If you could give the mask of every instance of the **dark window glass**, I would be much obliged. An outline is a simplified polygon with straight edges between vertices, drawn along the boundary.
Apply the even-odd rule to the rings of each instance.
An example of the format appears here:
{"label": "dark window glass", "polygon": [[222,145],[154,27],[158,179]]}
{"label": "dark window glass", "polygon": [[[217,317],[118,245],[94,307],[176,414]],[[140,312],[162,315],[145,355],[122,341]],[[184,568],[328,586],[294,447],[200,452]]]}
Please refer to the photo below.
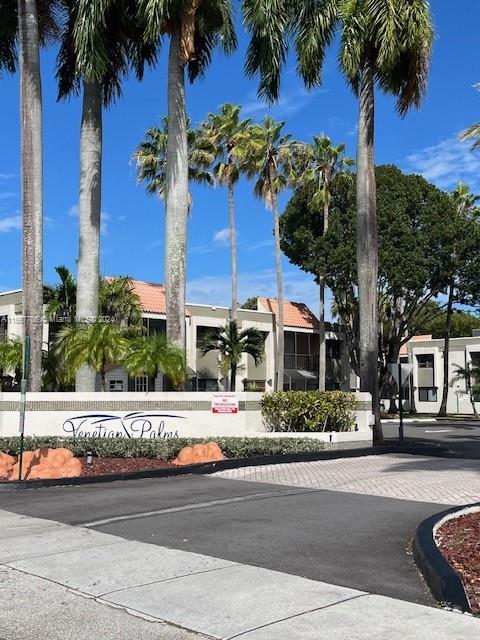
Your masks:
{"label": "dark window glass", "polygon": [[284,336],[285,344],[285,353],[291,354],[295,354],[295,334],[292,332],[285,332],[285,338]]}
{"label": "dark window glass", "polygon": [[437,402],[437,389],[433,387],[422,387],[418,389],[419,393],[419,402]]}
{"label": "dark window glass", "polygon": [[298,354],[307,355],[309,354],[309,335],[307,334],[302,333],[298,333],[296,334],[297,338],[297,342],[296,344],[297,348],[297,352]]}
{"label": "dark window glass", "polygon": [[160,334],[166,334],[166,321],[162,319],[153,318],[149,318],[148,321],[149,327],[148,331],[149,335]]}
{"label": "dark window glass", "polygon": [[218,384],[217,380],[211,379],[198,379],[198,391],[218,391]]}
{"label": "dark window glass", "polygon": [[327,359],[333,360],[337,360],[341,359],[341,342],[338,340],[326,340],[326,355]]}
{"label": "dark window glass", "polygon": [[0,317],[0,342],[4,342],[7,340],[8,334],[8,316],[4,315]]}
{"label": "dark window glass", "polygon": [[417,357],[417,361],[419,369],[420,368],[424,368],[433,369],[434,367],[434,355],[432,354],[419,354],[415,357]]}

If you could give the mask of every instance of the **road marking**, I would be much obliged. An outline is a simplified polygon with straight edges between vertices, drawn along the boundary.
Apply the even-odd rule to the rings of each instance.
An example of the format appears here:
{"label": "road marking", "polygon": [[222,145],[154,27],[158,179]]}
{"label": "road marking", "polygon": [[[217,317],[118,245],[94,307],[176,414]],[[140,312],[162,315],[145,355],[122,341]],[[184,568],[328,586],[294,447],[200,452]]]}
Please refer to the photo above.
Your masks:
{"label": "road marking", "polygon": [[450,429],[435,429],[433,430],[425,430],[425,433],[445,433],[453,431]]}
{"label": "road marking", "polygon": [[200,509],[260,499],[289,496],[310,493],[316,493],[324,490],[320,489],[308,489],[299,489],[251,494],[241,496],[190,504],[158,510],[133,514],[123,515],[85,523],[81,523],[76,526],[81,526],[90,528],[123,521],[150,517]]}

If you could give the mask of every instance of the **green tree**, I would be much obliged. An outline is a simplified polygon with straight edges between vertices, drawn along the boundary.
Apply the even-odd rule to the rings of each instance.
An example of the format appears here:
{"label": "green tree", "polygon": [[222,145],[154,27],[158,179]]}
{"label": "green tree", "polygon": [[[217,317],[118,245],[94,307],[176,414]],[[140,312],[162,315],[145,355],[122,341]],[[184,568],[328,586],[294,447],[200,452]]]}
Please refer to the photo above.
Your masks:
{"label": "green tree", "polygon": [[[57,69],[57,75],[59,83],[59,99],[63,99],[73,94],[82,92],[83,96],[80,138],[79,240],[77,316],[79,323],[97,318],[99,310],[99,277],[103,133],[102,129],[103,107],[109,106],[120,96],[123,77],[127,74],[131,63],[135,61],[139,74],[144,61],[153,62],[155,49],[139,43],[143,34],[136,15],[136,3],[132,0],[60,0],[64,15]],[[82,367],[77,371],[76,386],[77,391],[93,391],[95,387],[95,370]]]}
{"label": "green tree", "polygon": [[[137,171],[137,179],[139,183],[145,183],[146,192],[150,195],[155,195],[162,200],[166,200],[166,158],[168,143],[168,118],[163,118],[161,127],[152,127],[146,131],[145,138],[139,145],[133,156]],[[199,131],[191,129],[189,120],[187,120],[188,168],[188,175],[189,183],[214,186],[214,176],[209,169],[214,161],[216,151],[212,144],[203,137]],[[193,201],[189,192],[189,210]]]}
{"label": "green tree", "polygon": [[[456,209],[451,198],[419,176],[405,175],[396,167],[387,165],[376,168],[380,248],[379,257],[378,299],[380,321],[377,330],[377,339],[380,346],[381,384],[388,382],[387,363],[397,362],[401,346],[429,319],[438,315],[438,307],[431,302],[446,290],[449,280],[449,262],[458,229],[453,223]],[[335,179],[331,202],[329,233],[323,236],[319,216],[310,208],[311,194],[306,188],[299,188],[287,206],[281,220],[282,249],[290,260],[304,270],[315,275],[321,272],[325,273],[326,284],[332,290],[335,310],[346,330],[354,369],[359,373],[359,316],[357,284],[356,240],[356,196],[353,181],[341,175]],[[478,234],[477,227],[472,225],[468,233]]]}
{"label": "green tree", "polygon": [[231,268],[232,288],[231,319],[237,319],[238,296],[237,249],[235,214],[235,186],[239,179],[241,172],[238,157],[243,155],[246,138],[250,125],[250,120],[240,120],[241,107],[227,103],[220,106],[220,112],[215,114],[210,113],[207,121],[201,129],[202,135],[214,148],[217,162],[214,168],[214,174],[217,182],[228,189],[229,233],[231,252]]}
{"label": "green tree", "polygon": [[258,298],[256,295],[255,297],[251,297],[246,300],[241,306],[242,309],[253,310],[257,311],[258,309]]}
{"label": "green tree", "polygon": [[44,285],[44,293],[43,297],[45,306],[45,314],[47,319],[51,322],[60,318],[63,322],[67,321],[70,323],[75,322],[76,310],[77,284],[73,275],[65,265],[54,267],[59,279],[59,283],[52,285]]}
{"label": "green tree", "polygon": [[145,375],[155,380],[160,372],[167,378],[174,388],[177,388],[186,381],[186,373],[185,352],[177,347],[169,343],[165,335],[155,334],[151,336],[141,336],[133,340],[129,343],[126,355],[124,361],[125,366],[130,375],[136,376]]}
{"label": "green tree", "polygon": [[85,366],[91,367],[101,378],[102,390],[106,391],[106,373],[108,364],[120,364],[123,360],[127,351],[129,334],[126,328],[114,323],[97,322],[72,325],[66,325],[59,333],[56,345],[56,352],[65,364],[66,370],[71,374],[75,374],[78,369]]}
{"label": "green tree", "polygon": [[142,311],[139,299],[135,292],[130,278],[126,276],[100,279],[99,292],[99,303],[101,316],[108,322],[113,322],[124,327],[129,326],[139,326],[141,322],[141,315]]}
{"label": "green tree", "polygon": [[282,133],[285,122],[275,122],[271,117],[266,116],[262,124],[250,126],[244,134],[240,143],[236,149],[236,154],[239,159],[241,168],[249,178],[254,180],[254,192],[257,197],[263,200],[267,208],[272,210],[274,219],[275,263],[277,286],[278,315],[276,319],[277,329],[275,390],[283,390],[284,378],[284,308],[282,260],[280,245],[279,212],[278,196],[284,189],[295,181],[294,167],[295,159],[295,150],[299,145],[288,136]]}
{"label": "green tree", "polygon": [[148,43],[159,46],[165,37],[169,38],[168,79],[167,89],[169,134],[167,142],[165,172],[166,198],[165,239],[165,279],[167,311],[167,335],[170,341],[182,349],[185,345],[185,300],[186,236],[189,205],[188,170],[188,132],[185,93],[185,68],[188,72],[191,81],[205,74],[214,50],[218,46],[228,53],[237,47],[230,0],[180,0],[176,3],[169,0],[138,0],[138,16],[145,25],[145,38]]}
{"label": "green tree", "polygon": [[262,333],[255,328],[251,328],[240,330],[236,320],[229,320],[224,327],[213,329],[204,336],[200,346],[201,353],[204,355],[212,351],[218,351],[223,365],[230,373],[230,391],[235,391],[236,383],[236,375],[243,353],[251,355],[256,365],[260,364],[263,358],[264,350],[264,339]]}
{"label": "green tree", "polygon": [[[473,330],[480,329],[480,318],[466,311],[458,310],[454,309],[451,316],[450,331],[450,338],[467,337],[472,336]],[[432,335],[433,339],[445,338],[446,315],[444,307],[437,306],[438,311],[434,317],[431,317],[424,322],[418,325],[417,330],[418,334],[425,335]]]}
{"label": "green tree", "polygon": [[478,256],[478,241],[479,233],[471,233],[474,226],[480,228],[480,210],[475,206],[479,196],[473,195],[467,185],[459,183],[451,195],[455,206],[453,223],[457,228],[456,237],[448,262],[444,267],[449,268],[450,274],[447,292],[447,302],[443,335],[444,340],[443,367],[444,378],[441,404],[438,415],[443,417],[447,416],[447,406],[449,386],[449,346],[451,334],[453,313],[455,304],[471,304],[480,300],[480,283],[478,279],[478,272],[480,268],[480,260]]}
{"label": "green tree", "polygon": [[299,72],[308,87],[319,85],[326,51],[338,31],[340,47],[339,61],[342,72],[359,101],[358,135],[356,164],[357,168],[357,261],[359,297],[359,345],[361,389],[371,393],[376,422],[374,441],[381,439],[378,384],[378,303],[377,299],[378,241],[374,155],[374,130],[375,86],[396,97],[398,113],[403,116],[412,106],[419,106],[426,89],[433,34],[429,5],[425,0],[308,0],[280,0],[273,5],[267,0],[243,0],[244,20],[251,34],[246,67],[248,75],[260,74],[259,93],[272,101],[278,98],[281,72],[286,56],[289,37],[294,36]]}
{"label": "green tree", "polygon": [[20,383],[22,374],[23,354],[23,344],[21,340],[15,339],[11,339],[0,343],[0,391],[3,391],[3,377],[5,372],[9,372],[13,373],[14,383],[18,389]]}
{"label": "green tree", "polygon": [[[312,208],[322,215],[322,232],[324,236],[328,232],[329,220],[329,212],[332,195],[332,186],[335,176],[354,164],[353,159],[345,156],[345,144],[333,145],[329,136],[313,136],[313,142],[308,145],[304,145],[301,153],[304,157],[305,164],[298,179],[299,184],[311,188],[312,195],[310,204]],[[323,273],[317,273],[319,288],[319,391],[325,391],[326,367],[325,314],[325,279]]]}
{"label": "green tree", "polygon": [[455,373],[449,384],[452,384],[458,381],[463,381],[465,384],[466,391],[469,395],[469,397],[473,410],[474,415],[478,418],[478,415],[475,404],[476,399],[480,393],[480,367],[476,366],[471,363],[467,363],[465,367],[462,367],[458,365],[454,365],[456,369]]}

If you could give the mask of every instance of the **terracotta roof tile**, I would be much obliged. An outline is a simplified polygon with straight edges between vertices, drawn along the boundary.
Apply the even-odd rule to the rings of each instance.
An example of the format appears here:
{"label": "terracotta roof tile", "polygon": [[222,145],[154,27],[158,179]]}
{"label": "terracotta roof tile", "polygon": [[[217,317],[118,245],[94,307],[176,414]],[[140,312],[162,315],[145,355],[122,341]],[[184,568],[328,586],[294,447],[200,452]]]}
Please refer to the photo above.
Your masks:
{"label": "terracotta roof tile", "polygon": [[428,341],[432,339],[432,335],[415,335],[410,338],[408,342],[403,345],[402,345],[400,350],[399,355],[402,356],[408,355],[408,348],[407,346],[409,342],[415,342]]}
{"label": "terracotta roof tile", "polygon": [[[319,329],[319,322],[317,318],[305,304],[296,302],[284,301],[284,326],[309,329]],[[271,312],[276,315],[278,314],[278,303],[276,299],[270,298],[259,297],[257,302],[258,310]]]}

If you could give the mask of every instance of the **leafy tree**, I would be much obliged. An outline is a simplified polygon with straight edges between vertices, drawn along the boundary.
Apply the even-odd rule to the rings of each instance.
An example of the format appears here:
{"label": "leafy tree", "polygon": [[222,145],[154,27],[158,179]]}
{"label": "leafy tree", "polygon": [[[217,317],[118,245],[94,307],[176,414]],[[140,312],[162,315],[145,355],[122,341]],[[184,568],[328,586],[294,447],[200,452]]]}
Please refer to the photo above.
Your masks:
{"label": "leafy tree", "polygon": [[[473,330],[480,329],[480,318],[468,312],[460,310],[453,310],[450,323],[450,338],[455,338],[467,336],[472,336]],[[429,319],[424,323],[417,326],[417,330],[418,334],[427,335],[432,335],[433,339],[445,338],[446,314],[443,308],[438,307],[438,314],[434,317]]]}
{"label": "leafy tree", "polygon": [[185,348],[185,294],[186,238],[189,203],[188,174],[188,132],[185,95],[185,68],[188,72],[191,81],[205,74],[214,50],[218,46],[228,53],[237,47],[230,0],[180,0],[176,2],[169,0],[137,0],[139,20],[145,25],[145,41],[158,48],[166,36],[170,42],[168,65],[168,111],[169,135],[167,141],[165,172],[166,195],[165,246],[165,271],[167,330],[167,337],[180,348]]}
{"label": "leafy tree", "polygon": [[[168,118],[163,118],[161,127],[152,127],[145,132],[145,140],[140,143],[133,157],[137,170],[137,178],[139,183],[145,183],[147,193],[158,197],[162,199],[166,199],[166,155],[168,143]],[[191,129],[189,120],[187,120],[188,165],[188,174],[189,182],[214,186],[214,175],[208,170],[215,158],[215,149],[212,144],[203,138],[199,131]],[[189,209],[192,201],[189,193]]]}
{"label": "leafy tree", "polygon": [[47,318],[50,322],[58,318],[66,319],[69,322],[75,322],[76,310],[77,284],[73,275],[67,267],[62,265],[54,268],[59,278],[60,282],[54,285],[44,285],[44,303],[46,306],[45,312]]}
{"label": "leafy tree", "polygon": [[[467,185],[460,183],[454,191],[452,197],[455,207],[453,223],[457,228],[456,236],[449,259],[445,266],[450,270],[447,297],[444,332],[444,352],[443,356],[444,376],[442,400],[438,416],[447,416],[449,361],[449,345],[451,332],[453,309],[455,303],[471,304],[480,300],[480,282],[478,278],[478,274],[480,267],[480,259],[478,255],[478,243],[480,224],[480,210],[475,205],[479,197],[473,195]],[[475,233],[472,232],[476,226]]]}
{"label": "leafy tree", "polygon": [[[378,314],[380,319],[377,330],[381,359],[381,384],[388,382],[387,363],[397,362],[401,346],[429,319],[438,314],[438,306],[431,303],[436,297],[446,291],[449,280],[449,261],[459,229],[452,223],[455,216],[455,207],[451,198],[419,176],[402,174],[398,168],[389,165],[377,167],[379,242]],[[298,189],[286,208],[281,220],[282,248],[291,261],[302,269],[315,275],[324,271],[327,285],[332,291],[335,311],[345,328],[350,349],[352,366],[359,373],[359,320],[356,251],[356,194],[352,181],[339,175],[332,192],[329,233],[322,237],[321,221],[310,206],[311,195],[305,187]],[[469,232],[479,234],[475,225]]]}
{"label": "leafy tree", "polygon": [[[142,44],[143,33],[136,14],[136,1],[129,0],[59,0],[64,16],[57,68],[57,76],[59,83],[59,100],[82,91],[83,97],[80,137],[79,243],[78,274],[78,302],[77,315],[80,322],[97,317],[99,310],[99,269],[100,247],[103,126],[103,107],[111,105],[121,94],[122,81],[134,60],[139,73],[145,61],[154,62],[154,48]],[[93,391],[95,387],[95,371],[80,367],[76,377],[76,390],[81,391]]]}
{"label": "leafy tree", "polygon": [[256,297],[251,297],[246,300],[241,306],[242,309],[254,310],[257,311],[258,309],[258,297],[254,296]]}
{"label": "leafy tree", "polygon": [[[305,164],[298,179],[300,184],[311,188],[312,195],[310,204],[312,208],[322,215],[322,231],[324,235],[328,232],[330,203],[332,196],[332,183],[335,176],[354,164],[353,160],[345,155],[345,144],[335,146],[327,136],[313,136],[313,143],[302,146],[300,153]],[[323,273],[318,273],[317,277],[319,285],[319,295],[320,299],[319,310],[319,391],[325,391],[326,365],[325,316],[325,279]]]}
{"label": "leafy tree", "polygon": [[4,372],[13,372],[14,384],[19,387],[22,375],[23,355],[23,344],[21,340],[10,339],[0,343],[0,391],[3,391],[3,378]]}
{"label": "leafy tree", "polygon": [[129,334],[126,328],[114,323],[97,322],[72,325],[66,325],[59,333],[56,345],[56,354],[64,361],[67,371],[72,375],[81,367],[88,366],[101,375],[102,390],[106,392],[106,372],[109,364],[122,362],[127,351]]}
{"label": "leafy tree", "polygon": [[475,404],[475,400],[480,392],[480,367],[467,363],[465,367],[462,367],[458,365],[453,365],[457,368],[454,376],[449,383],[452,384],[458,381],[463,381],[465,384],[466,390],[469,395],[470,400],[473,410],[474,415],[478,417]]}
{"label": "leafy tree", "polygon": [[267,208],[272,209],[274,221],[275,255],[275,264],[277,284],[277,298],[278,304],[276,357],[277,369],[274,390],[283,390],[284,376],[284,311],[283,278],[281,259],[278,196],[281,191],[294,182],[295,149],[299,145],[288,136],[282,133],[285,122],[276,122],[267,115],[261,125],[253,125],[248,128],[235,152],[239,159],[241,168],[249,178],[254,180],[254,194],[263,200]]}
{"label": "leafy tree", "polygon": [[179,387],[186,379],[186,375],[185,352],[177,347],[170,344],[164,335],[156,334],[150,336],[141,336],[129,342],[127,352],[123,363],[130,375],[136,376],[145,375],[155,380],[160,372],[168,379],[174,388]]}
{"label": "leafy tree", "polygon": [[250,120],[240,120],[240,106],[227,103],[220,106],[220,112],[216,114],[210,113],[207,121],[202,127],[201,135],[214,147],[217,163],[214,168],[214,174],[218,183],[226,187],[228,195],[229,223],[229,232],[231,252],[232,301],[231,306],[231,319],[237,319],[238,296],[237,251],[235,216],[235,199],[234,190],[241,173],[238,158],[244,155],[244,148],[248,141],[248,132],[250,125]]}
{"label": "leafy tree", "polygon": [[201,343],[200,348],[202,354],[206,354],[212,351],[218,351],[220,355],[223,365],[230,371],[230,391],[235,391],[237,370],[242,358],[242,354],[245,353],[253,357],[256,366],[260,364],[263,358],[264,350],[264,340],[261,332],[255,328],[251,328],[239,330],[238,324],[236,320],[229,320],[224,327],[213,329],[205,335]]}
{"label": "leafy tree", "polygon": [[100,314],[109,321],[124,326],[131,326],[140,325],[142,312],[139,297],[135,294],[130,277],[125,276],[113,278],[104,278],[100,280],[99,294]]}
{"label": "leafy tree", "polygon": [[402,117],[412,106],[419,106],[426,89],[433,34],[429,5],[425,0],[292,0],[280,0],[273,5],[269,0],[243,0],[245,24],[252,34],[247,54],[247,74],[260,74],[259,93],[271,100],[278,99],[281,71],[285,62],[289,38],[294,37],[299,72],[308,88],[320,84],[326,51],[338,32],[340,69],[359,101],[357,156],[357,249],[359,304],[359,345],[361,389],[371,392],[376,422],[374,441],[381,439],[377,366],[378,358],[377,328],[378,324],[377,276],[378,272],[378,240],[374,154],[374,133],[375,85],[397,98],[397,110]]}

